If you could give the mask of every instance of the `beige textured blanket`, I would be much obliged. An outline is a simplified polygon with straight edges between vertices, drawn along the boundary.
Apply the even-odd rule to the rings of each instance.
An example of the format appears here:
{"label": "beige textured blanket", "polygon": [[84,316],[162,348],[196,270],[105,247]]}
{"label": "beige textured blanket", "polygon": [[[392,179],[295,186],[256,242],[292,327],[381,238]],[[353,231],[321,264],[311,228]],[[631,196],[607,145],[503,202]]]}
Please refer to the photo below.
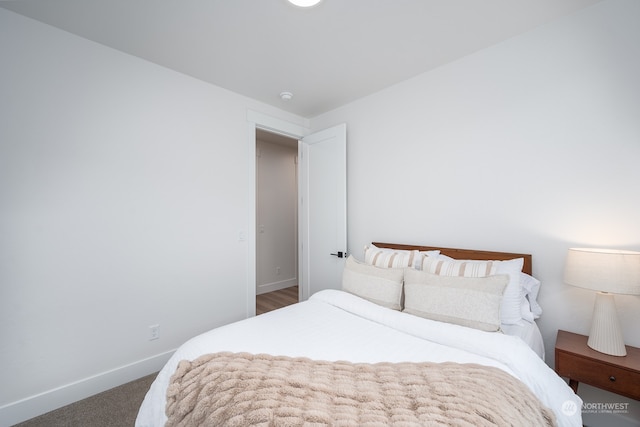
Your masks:
{"label": "beige textured blanket", "polygon": [[167,394],[166,413],[168,417],[167,427],[215,426],[220,427],[277,426],[403,427],[426,426],[555,426],[554,414],[542,405],[524,384],[499,369],[471,364],[441,363],[393,363],[363,364],[315,361],[309,359],[242,353],[217,353],[203,356],[192,362],[182,360],[172,378]]}

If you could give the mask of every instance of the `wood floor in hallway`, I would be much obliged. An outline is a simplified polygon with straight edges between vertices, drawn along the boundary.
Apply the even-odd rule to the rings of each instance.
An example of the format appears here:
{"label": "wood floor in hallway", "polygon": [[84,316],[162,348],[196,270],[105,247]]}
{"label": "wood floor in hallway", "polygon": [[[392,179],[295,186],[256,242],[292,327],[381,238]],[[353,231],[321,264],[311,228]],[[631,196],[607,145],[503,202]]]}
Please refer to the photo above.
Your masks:
{"label": "wood floor in hallway", "polygon": [[298,286],[291,287],[259,295],[256,296],[256,313],[257,315],[293,304],[298,302]]}

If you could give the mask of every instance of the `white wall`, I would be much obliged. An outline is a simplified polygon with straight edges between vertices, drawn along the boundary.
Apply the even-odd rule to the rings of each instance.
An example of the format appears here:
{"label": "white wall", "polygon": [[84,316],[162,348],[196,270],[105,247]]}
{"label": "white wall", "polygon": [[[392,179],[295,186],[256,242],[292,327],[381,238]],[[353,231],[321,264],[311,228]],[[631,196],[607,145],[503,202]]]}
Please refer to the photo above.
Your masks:
{"label": "white wall", "polygon": [[[247,118],[248,108],[301,126],[308,121],[249,99],[0,9],[0,232],[0,410],[0,425],[11,423],[156,370],[172,349],[196,333],[247,316],[248,261],[248,242],[238,238],[249,230],[249,182],[254,177]],[[149,325],[160,324],[160,339],[149,342]]]}
{"label": "white wall", "polygon": [[[43,410],[42,401],[51,406],[73,396],[61,392],[72,388],[80,397],[149,369],[186,338],[212,327],[247,315],[247,242],[238,242],[239,232],[249,228],[249,181],[252,177],[245,111],[253,109],[302,125],[307,121],[0,9],[0,346],[0,371],[4,387],[0,387],[0,423],[10,423],[29,410]],[[544,282],[540,300],[546,311],[540,321],[551,365],[555,331],[560,328],[587,334],[593,294],[563,285],[562,270],[567,247],[579,245],[640,249],[640,200],[637,196],[640,152],[640,30],[637,26],[640,2],[623,0],[606,2],[316,118],[312,122],[315,130],[348,122],[350,252],[358,253],[365,243],[376,240],[526,252],[534,255],[534,274]],[[640,347],[638,297],[618,297],[617,301],[627,343]],[[148,341],[148,325],[160,323],[160,340]]]}
{"label": "white wall", "polygon": [[[574,15],[470,56],[313,119],[312,128],[321,129],[340,122],[348,122],[349,252],[362,256],[362,246],[375,240],[532,253],[534,274],[543,282],[540,301],[545,311],[539,323],[545,339],[547,361],[552,365],[556,330],[561,329],[588,334],[594,293],[563,285],[562,274],[567,249],[576,245],[640,250],[640,199],[637,187],[640,180],[640,88],[640,2],[633,0],[605,1]],[[620,296],[616,298],[627,344],[640,346],[640,297]],[[632,401],[635,420],[640,420],[638,402]],[[631,401],[617,396],[618,401]]]}
{"label": "white wall", "polygon": [[256,250],[256,293],[261,294],[297,285],[297,160],[298,152],[297,147],[262,141],[258,139],[256,144],[257,148],[256,173],[256,215],[257,219]]}

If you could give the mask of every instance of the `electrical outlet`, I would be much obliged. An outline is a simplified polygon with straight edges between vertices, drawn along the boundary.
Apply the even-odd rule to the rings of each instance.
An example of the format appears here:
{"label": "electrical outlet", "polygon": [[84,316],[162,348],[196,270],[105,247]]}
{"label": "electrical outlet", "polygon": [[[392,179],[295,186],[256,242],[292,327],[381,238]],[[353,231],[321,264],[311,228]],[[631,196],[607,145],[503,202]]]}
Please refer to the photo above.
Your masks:
{"label": "electrical outlet", "polygon": [[155,340],[159,339],[159,325],[157,324],[155,325],[150,325],[149,328],[149,340]]}
{"label": "electrical outlet", "polygon": [[276,267],[276,275],[280,275],[281,271],[281,269],[278,265],[278,267]]}

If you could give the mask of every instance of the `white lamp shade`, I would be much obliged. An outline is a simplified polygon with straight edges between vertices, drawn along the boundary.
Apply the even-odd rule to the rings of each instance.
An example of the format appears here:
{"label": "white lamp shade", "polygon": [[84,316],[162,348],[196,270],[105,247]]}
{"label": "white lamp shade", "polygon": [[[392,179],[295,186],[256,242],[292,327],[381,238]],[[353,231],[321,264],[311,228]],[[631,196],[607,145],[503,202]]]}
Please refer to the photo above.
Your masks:
{"label": "white lamp shade", "polygon": [[631,295],[640,295],[640,252],[619,250],[580,248],[571,248],[568,252],[565,268],[564,280],[567,284],[597,291]]}

